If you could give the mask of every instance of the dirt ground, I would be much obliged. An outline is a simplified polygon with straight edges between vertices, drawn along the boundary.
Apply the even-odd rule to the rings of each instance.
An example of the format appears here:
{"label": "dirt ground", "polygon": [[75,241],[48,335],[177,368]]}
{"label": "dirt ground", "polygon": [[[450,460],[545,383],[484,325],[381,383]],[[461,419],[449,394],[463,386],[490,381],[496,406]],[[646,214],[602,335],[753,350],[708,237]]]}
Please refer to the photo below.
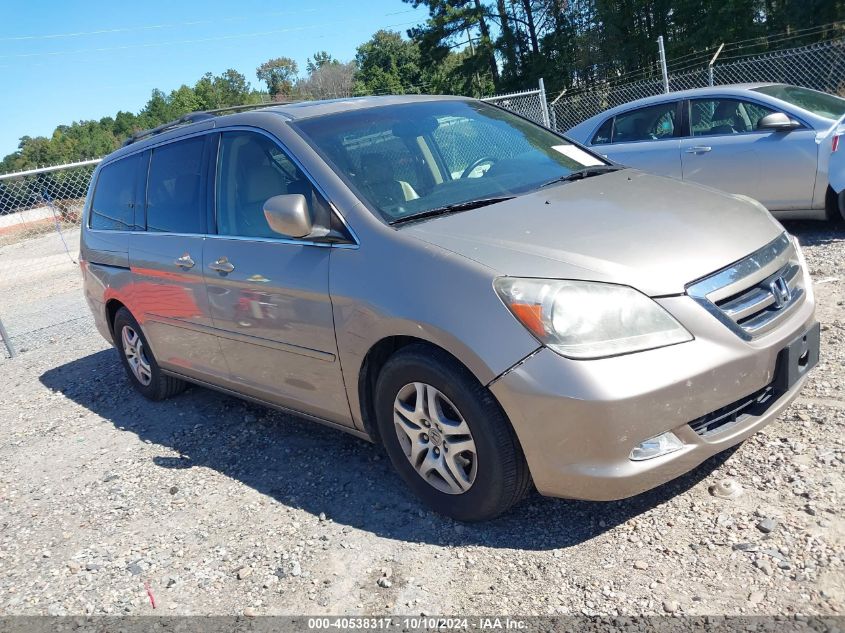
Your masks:
{"label": "dirt ground", "polygon": [[[79,290],[79,273],[54,235],[0,248],[0,314],[23,353],[0,366],[0,615],[21,614],[577,614],[842,614],[845,609],[845,477],[845,231],[817,223],[788,224],[801,239],[813,275],[822,331],[822,359],[799,399],[775,424],[681,479],[633,499],[605,504],[530,497],[507,516],[486,524],[462,525],[429,512],[407,493],[380,448],[341,433],[197,387],[165,403],[147,403],[129,386],[114,350],[94,331]],[[736,499],[716,498],[707,489],[729,477],[744,490]]]}

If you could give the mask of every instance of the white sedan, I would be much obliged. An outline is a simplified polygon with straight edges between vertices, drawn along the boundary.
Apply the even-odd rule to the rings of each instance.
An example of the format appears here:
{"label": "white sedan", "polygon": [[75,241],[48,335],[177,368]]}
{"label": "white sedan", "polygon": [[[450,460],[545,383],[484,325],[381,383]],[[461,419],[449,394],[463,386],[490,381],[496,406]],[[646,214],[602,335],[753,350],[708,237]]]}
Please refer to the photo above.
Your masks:
{"label": "white sedan", "polygon": [[758,200],[779,218],[845,219],[845,121],[845,99],[805,88],[781,84],[746,84],[712,87],[658,95],[615,107],[583,122],[568,131],[567,136],[614,161],[647,171],[703,184]]}

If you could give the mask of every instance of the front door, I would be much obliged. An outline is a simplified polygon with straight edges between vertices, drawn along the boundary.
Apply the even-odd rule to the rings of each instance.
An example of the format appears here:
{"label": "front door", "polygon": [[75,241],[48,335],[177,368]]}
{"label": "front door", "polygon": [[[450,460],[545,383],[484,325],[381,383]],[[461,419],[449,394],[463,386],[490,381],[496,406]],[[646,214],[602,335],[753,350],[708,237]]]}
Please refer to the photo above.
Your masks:
{"label": "front door", "polygon": [[202,263],[206,222],[206,199],[203,172],[204,154],[208,152],[206,136],[198,136],[157,147],[144,157],[150,161],[143,171],[148,173],[142,230],[130,234],[129,256],[133,279],[131,295],[132,310],[146,334],[155,356],[162,367],[190,376],[203,379],[227,377],[228,371],[215,334],[204,280]]}
{"label": "front door", "polygon": [[724,98],[692,99],[689,103],[690,136],[681,140],[681,152],[684,179],[703,184],[731,193],[743,194],[758,200],[771,210],[811,209],[817,169],[818,146],[815,142],[815,132],[807,127],[784,132],[758,129],[759,120],[774,111],[752,101]]}
{"label": "front door", "polygon": [[204,249],[203,264],[214,323],[230,372],[230,378],[243,393],[343,424],[352,424],[338,357],[328,285],[331,247],[284,238],[271,230],[263,214],[263,203],[272,196],[295,193],[305,194],[314,215],[314,206],[324,204],[306,178],[275,141],[260,133],[248,131],[231,131],[220,134],[215,190],[217,235],[209,237]]}

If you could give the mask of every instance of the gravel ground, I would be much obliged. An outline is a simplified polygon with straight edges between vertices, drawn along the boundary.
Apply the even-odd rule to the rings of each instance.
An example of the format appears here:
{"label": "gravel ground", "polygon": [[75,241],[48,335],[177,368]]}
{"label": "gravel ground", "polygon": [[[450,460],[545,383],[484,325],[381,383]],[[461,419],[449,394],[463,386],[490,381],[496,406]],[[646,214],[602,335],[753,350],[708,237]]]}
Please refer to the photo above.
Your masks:
{"label": "gravel ground", "polygon": [[[380,449],[349,436],[197,387],[165,403],[149,404],[133,391],[124,377],[116,353],[92,329],[75,327],[65,336],[60,323],[78,323],[78,272],[69,266],[47,265],[27,276],[27,293],[2,307],[14,322],[52,318],[46,334],[17,358],[0,365],[0,614],[462,614],[784,614],[833,615],[845,612],[845,520],[843,516],[845,400],[845,234],[818,223],[788,225],[801,238],[815,282],[823,340],[822,360],[799,400],[776,423],[685,477],[634,499],[609,503],[587,503],[531,497],[504,518],[481,525],[461,525],[429,512],[408,495]],[[730,500],[711,495],[710,487],[728,480],[740,486],[743,493]]]}

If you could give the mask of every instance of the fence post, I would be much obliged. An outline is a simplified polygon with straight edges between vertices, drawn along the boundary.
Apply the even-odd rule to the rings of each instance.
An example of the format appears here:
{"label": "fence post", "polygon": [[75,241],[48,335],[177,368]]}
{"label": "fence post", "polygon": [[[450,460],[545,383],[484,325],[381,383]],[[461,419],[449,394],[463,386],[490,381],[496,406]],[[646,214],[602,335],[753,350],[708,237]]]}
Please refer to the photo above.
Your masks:
{"label": "fence post", "polygon": [[661,66],[664,90],[665,94],[670,92],[667,65],[664,44],[663,35],[659,36],[657,41],[658,45],[660,62]]}
{"label": "fence post", "polygon": [[544,124],[547,128],[551,127],[545,88],[544,83],[544,79],[541,77],[538,82],[539,88],[539,95],[541,107],[541,112]]}
{"label": "fence post", "polygon": [[16,356],[16,352],[14,347],[3,324],[2,319],[0,319],[0,337],[3,341],[8,351],[10,358],[14,358]]}
{"label": "fence post", "polygon": [[714,83],[714,65],[725,44],[722,43],[716,52],[711,60],[708,65],[708,74],[709,86],[713,87]]}

